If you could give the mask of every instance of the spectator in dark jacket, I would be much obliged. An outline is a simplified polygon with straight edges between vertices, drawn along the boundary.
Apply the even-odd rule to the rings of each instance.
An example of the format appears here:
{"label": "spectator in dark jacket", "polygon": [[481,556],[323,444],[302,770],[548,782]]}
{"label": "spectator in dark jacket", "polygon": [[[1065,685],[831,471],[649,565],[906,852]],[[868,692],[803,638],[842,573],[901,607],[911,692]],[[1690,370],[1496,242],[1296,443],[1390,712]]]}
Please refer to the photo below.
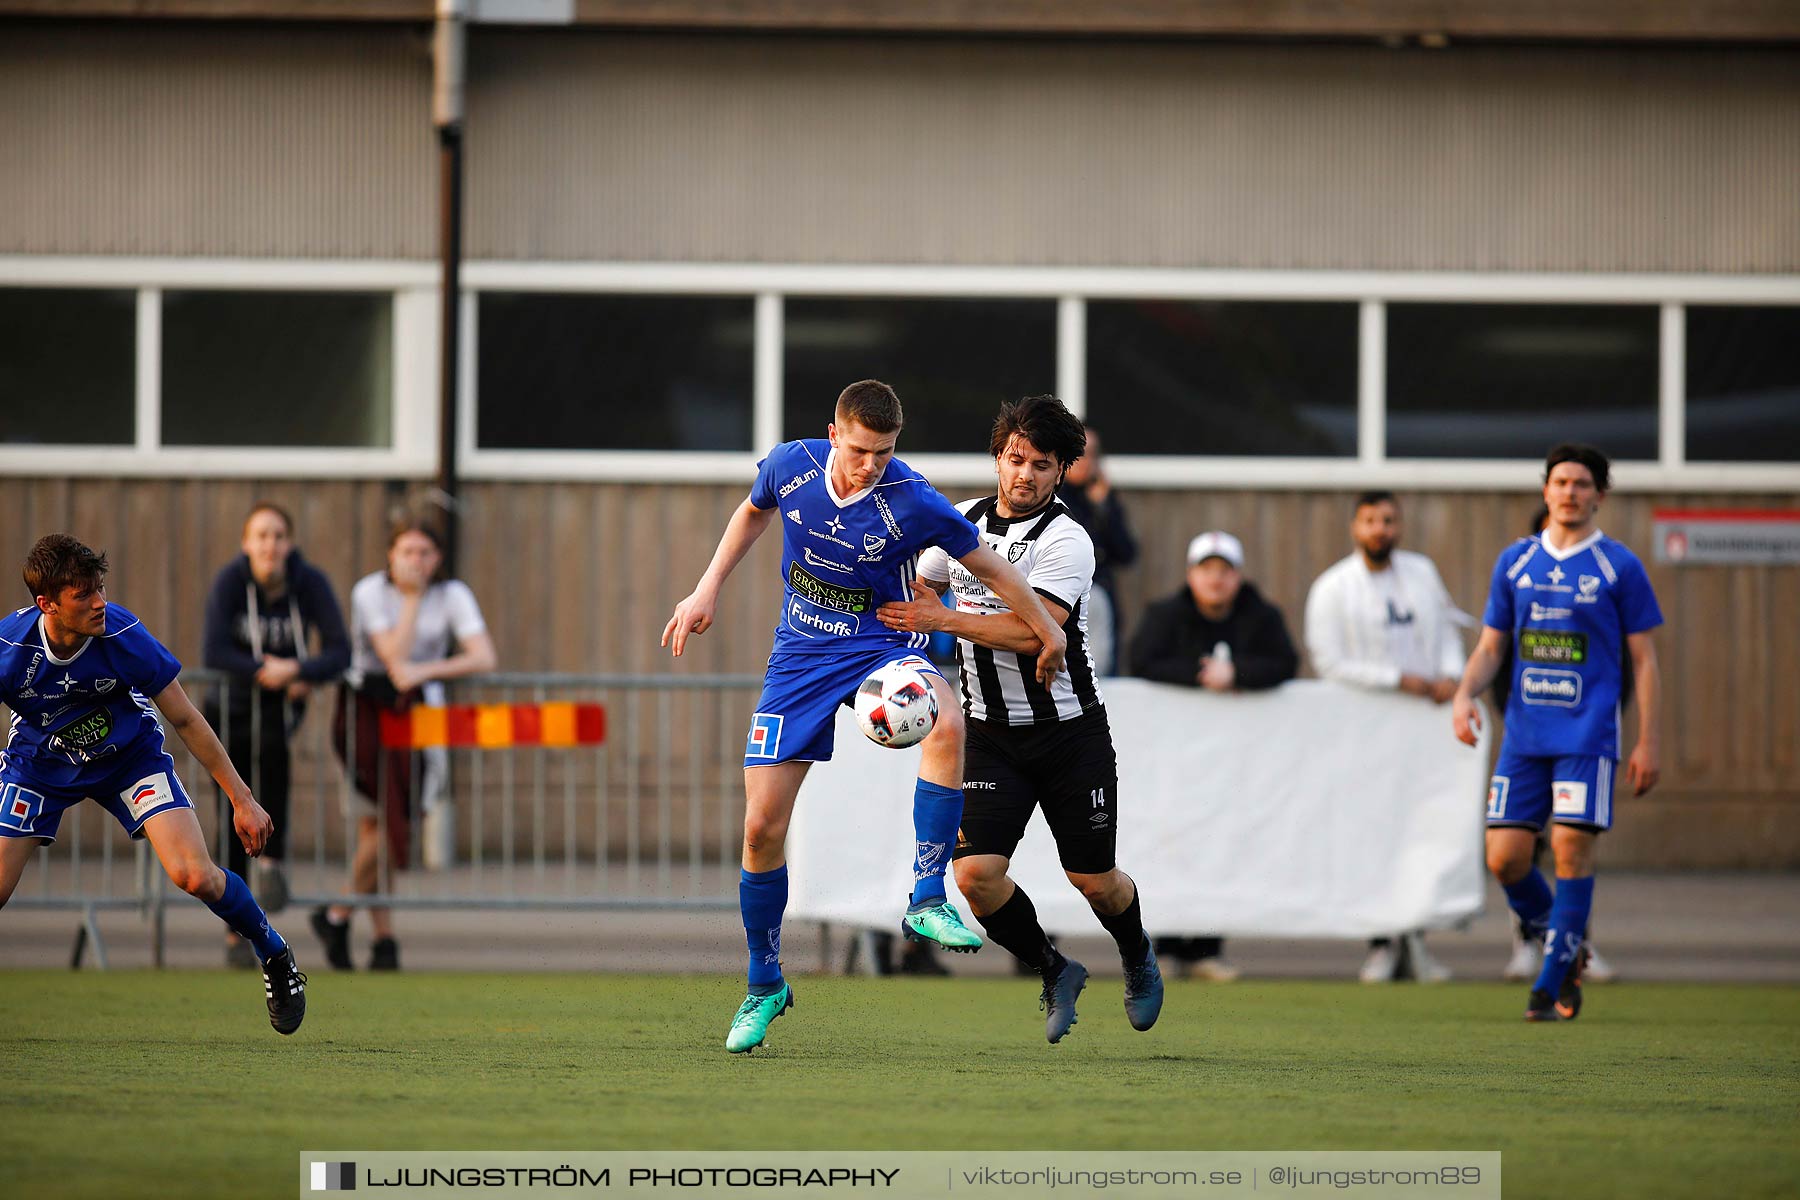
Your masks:
{"label": "spectator in dark jacket", "polygon": [[1243,549],[1237,537],[1215,530],[1196,536],[1189,545],[1187,583],[1181,591],[1148,607],[1131,642],[1131,673],[1144,678],[1219,691],[1268,689],[1295,677],[1299,658],[1279,609],[1264,599],[1254,585],[1243,579]]}
{"label": "spectator in dark jacket", "polygon": [[[1130,642],[1131,673],[1147,679],[1223,692],[1269,689],[1296,676],[1299,659],[1280,611],[1242,577],[1244,560],[1241,542],[1228,532],[1214,531],[1198,534],[1189,545],[1186,587],[1148,608]],[[1226,983],[1238,977],[1238,969],[1222,960],[1223,938],[1215,937],[1162,937],[1154,940],[1156,955],[1175,964],[1179,973]]]}
{"label": "spectator in dark jacket", "polygon": [[[208,698],[207,715],[224,742],[232,762],[270,814],[275,827],[254,869],[248,869],[244,853],[235,839],[226,839],[229,867],[250,880],[261,906],[272,913],[285,906],[287,889],[282,870],[289,813],[290,760],[289,739],[300,721],[311,686],[339,677],[350,661],[350,645],[340,610],[328,579],[294,548],[292,522],[285,511],[271,503],[257,503],[245,519],[241,554],[219,570],[209,597],[204,626],[204,665],[229,673],[225,685]],[[228,944],[228,962],[247,967],[257,965],[249,946],[234,938]]]}
{"label": "spectator in dark jacket", "polygon": [[1086,530],[1094,546],[1095,566],[1089,600],[1090,647],[1100,675],[1113,675],[1119,666],[1117,651],[1121,626],[1113,600],[1115,568],[1129,566],[1137,559],[1138,547],[1130,529],[1123,504],[1103,468],[1100,439],[1094,428],[1086,427],[1085,453],[1068,466],[1057,496]]}

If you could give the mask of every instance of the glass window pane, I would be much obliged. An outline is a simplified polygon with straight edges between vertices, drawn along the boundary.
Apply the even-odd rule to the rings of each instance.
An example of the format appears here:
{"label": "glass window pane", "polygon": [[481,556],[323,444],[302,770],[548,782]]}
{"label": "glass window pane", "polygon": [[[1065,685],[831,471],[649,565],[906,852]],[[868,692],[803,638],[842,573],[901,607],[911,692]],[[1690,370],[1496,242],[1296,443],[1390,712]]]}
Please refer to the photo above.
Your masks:
{"label": "glass window pane", "polygon": [[479,298],[478,445],[494,449],[749,450],[752,422],[754,301],[744,297],[483,293]]}
{"label": "glass window pane", "polygon": [[162,441],[170,445],[377,447],[391,445],[392,296],[385,293],[170,291],[163,294]]}
{"label": "glass window pane", "polygon": [[135,292],[121,290],[0,288],[0,441],[9,444],[132,444],[135,436]]}
{"label": "glass window pane", "polygon": [[1093,301],[1087,305],[1087,411],[1110,453],[1157,455],[1347,456],[1356,454],[1358,307],[1353,303],[1176,301]]}
{"label": "glass window pane", "polygon": [[1653,460],[1657,455],[1659,309],[1646,306],[1398,303],[1387,306],[1387,454],[1391,457],[1540,459],[1556,442],[1577,441],[1593,444],[1615,459]]}
{"label": "glass window pane", "polygon": [[1800,462],[1800,306],[1774,307],[1693,306],[1686,310],[1686,457],[1691,461]]}
{"label": "glass window pane", "polygon": [[900,456],[928,452],[985,453],[990,428],[1002,399],[1054,392],[1056,367],[1056,304],[1052,300],[789,298],[785,305],[784,437],[824,437],[837,396],[849,383],[870,377],[892,385],[904,406],[905,425],[900,444]]}

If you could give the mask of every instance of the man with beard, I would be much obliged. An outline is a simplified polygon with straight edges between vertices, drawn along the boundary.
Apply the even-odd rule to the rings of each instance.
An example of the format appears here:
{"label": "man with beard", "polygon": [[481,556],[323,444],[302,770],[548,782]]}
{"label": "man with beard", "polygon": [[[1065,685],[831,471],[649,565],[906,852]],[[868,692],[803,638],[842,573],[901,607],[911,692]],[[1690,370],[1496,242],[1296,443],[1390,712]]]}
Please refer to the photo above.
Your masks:
{"label": "man with beard", "polygon": [[[1357,550],[1323,572],[1310,589],[1305,614],[1305,638],[1316,672],[1322,678],[1373,690],[1396,690],[1440,705],[1453,698],[1460,676],[1464,651],[1457,627],[1467,618],[1457,609],[1430,558],[1397,548],[1401,534],[1401,517],[1396,495],[1383,490],[1363,492],[1357,499],[1350,531]],[[1449,979],[1450,970],[1427,953],[1419,931],[1375,939],[1359,976],[1364,983],[1387,983],[1408,974],[1424,983]]]}

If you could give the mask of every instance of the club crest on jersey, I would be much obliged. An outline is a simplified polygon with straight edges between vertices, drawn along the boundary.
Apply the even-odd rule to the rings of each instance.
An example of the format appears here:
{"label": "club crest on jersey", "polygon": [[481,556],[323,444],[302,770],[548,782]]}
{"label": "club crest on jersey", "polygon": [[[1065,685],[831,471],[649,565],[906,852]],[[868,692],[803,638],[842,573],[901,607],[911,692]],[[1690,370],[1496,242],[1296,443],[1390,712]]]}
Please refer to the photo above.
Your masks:
{"label": "club crest on jersey", "polygon": [[104,695],[110,692],[117,684],[117,680],[112,678],[103,678],[95,681],[95,689],[97,694]]}
{"label": "club crest on jersey", "polygon": [[870,534],[865,534],[863,538],[863,544],[865,555],[878,555],[886,545],[886,539]]}
{"label": "club crest on jersey", "polygon": [[1598,591],[1600,582],[1600,577],[1582,574],[1578,579],[1578,594],[1576,598],[1576,603],[1595,603],[1598,599]]}
{"label": "club crest on jersey", "polygon": [[1025,555],[1029,544],[1021,541],[1010,545],[1007,551],[1007,558],[1010,563],[1018,563]]}

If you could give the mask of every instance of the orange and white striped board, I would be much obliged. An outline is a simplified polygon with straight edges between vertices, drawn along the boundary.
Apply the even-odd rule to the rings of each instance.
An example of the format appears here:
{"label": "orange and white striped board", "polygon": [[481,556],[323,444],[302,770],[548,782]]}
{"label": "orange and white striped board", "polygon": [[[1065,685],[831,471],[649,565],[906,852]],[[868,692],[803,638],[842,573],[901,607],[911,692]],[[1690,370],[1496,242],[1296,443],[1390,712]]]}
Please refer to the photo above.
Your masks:
{"label": "orange and white striped board", "polygon": [[381,742],[386,749],[464,748],[493,749],[532,747],[568,748],[603,744],[605,737],[605,712],[602,705],[567,702],[550,702],[534,704],[503,704],[416,706],[404,712],[381,713]]}

